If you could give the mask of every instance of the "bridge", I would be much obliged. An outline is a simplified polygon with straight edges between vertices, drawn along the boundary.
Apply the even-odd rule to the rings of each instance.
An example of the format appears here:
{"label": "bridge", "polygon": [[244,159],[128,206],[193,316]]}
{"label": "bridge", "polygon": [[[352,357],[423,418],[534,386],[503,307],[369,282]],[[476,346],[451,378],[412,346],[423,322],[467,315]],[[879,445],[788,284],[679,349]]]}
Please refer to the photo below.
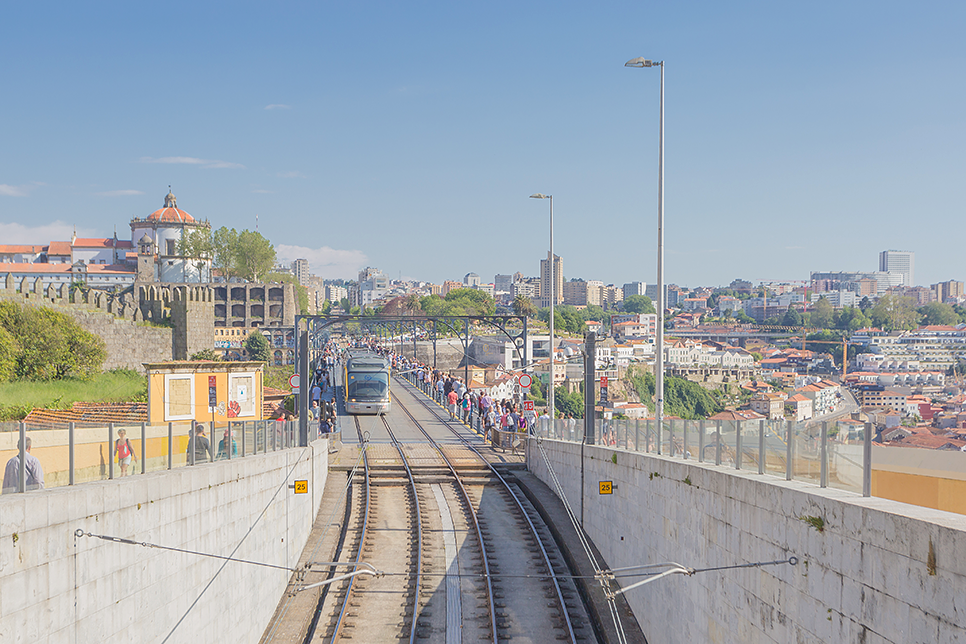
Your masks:
{"label": "bridge", "polygon": [[[340,641],[641,642],[887,642],[966,641],[966,517],[876,498],[779,475],[765,458],[760,468],[721,436],[695,450],[674,449],[688,433],[651,438],[624,427],[589,446],[574,428],[541,436],[510,436],[498,447],[449,415],[415,386],[398,377],[393,384],[394,411],[386,417],[340,417],[341,433],[293,446],[294,427],[244,426],[238,458],[180,467],[161,453],[137,475],[0,496],[0,642],[325,642]],[[165,428],[145,430],[146,441],[164,441]],[[0,449],[7,449],[11,432],[4,432]]]}

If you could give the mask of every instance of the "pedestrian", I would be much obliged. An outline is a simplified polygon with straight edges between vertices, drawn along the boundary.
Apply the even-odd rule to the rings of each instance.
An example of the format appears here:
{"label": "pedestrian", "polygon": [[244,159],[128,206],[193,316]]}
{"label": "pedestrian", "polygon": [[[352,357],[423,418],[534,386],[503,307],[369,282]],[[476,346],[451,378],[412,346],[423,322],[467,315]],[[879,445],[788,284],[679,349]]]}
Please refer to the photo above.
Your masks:
{"label": "pedestrian", "polygon": [[318,420],[320,416],[320,408],[318,400],[312,400],[312,406],[310,410],[310,420]]}
{"label": "pedestrian", "polygon": [[216,459],[223,459],[228,458],[228,454],[226,446],[230,441],[231,447],[231,456],[234,457],[238,456],[237,444],[233,437],[233,433],[229,427],[228,427],[219,443]]}
{"label": "pedestrian", "polygon": [[446,396],[448,404],[448,408],[450,415],[451,419],[456,419],[457,405],[458,399],[458,395],[455,389],[451,389]]}
{"label": "pedestrian", "polygon": [[[44,488],[44,474],[39,459],[30,454],[32,440],[29,436],[23,441],[18,441],[18,450],[23,449],[25,453],[24,466],[26,479],[25,490],[30,491]],[[18,492],[20,479],[20,457],[18,452],[6,464],[2,486],[2,494]]]}
{"label": "pedestrian", "polygon": [[210,442],[205,435],[204,424],[200,422],[195,422],[193,435],[189,439],[186,454],[188,460],[188,464],[196,464],[210,459],[212,455]]}
{"label": "pedestrian", "polygon": [[493,428],[496,419],[496,415],[492,405],[487,408],[484,417],[484,430],[483,439],[485,443],[489,434],[489,433]]}
{"label": "pedestrian", "polygon": [[138,460],[130,442],[126,437],[126,429],[119,429],[117,433],[118,437],[115,442],[115,454],[121,470],[120,476],[122,477],[128,474],[127,470],[133,459],[134,461]]}
{"label": "pedestrian", "polygon": [[312,398],[313,402],[317,402],[321,399],[322,389],[321,387],[317,382],[312,389]]}

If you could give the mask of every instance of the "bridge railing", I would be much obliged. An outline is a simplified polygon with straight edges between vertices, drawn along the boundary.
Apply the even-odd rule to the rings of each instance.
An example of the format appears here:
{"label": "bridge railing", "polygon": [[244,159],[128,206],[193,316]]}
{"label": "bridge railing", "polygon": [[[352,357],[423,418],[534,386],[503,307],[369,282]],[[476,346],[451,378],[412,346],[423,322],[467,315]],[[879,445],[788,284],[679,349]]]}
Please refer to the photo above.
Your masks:
{"label": "bridge railing", "polygon": [[[195,441],[191,436],[192,421],[158,424],[109,424],[99,427],[77,427],[75,423],[59,426],[32,427],[20,422],[14,431],[0,431],[0,463],[5,464],[2,493],[7,494],[78,484],[91,481],[106,480],[223,460],[249,457],[298,445],[298,421],[253,420],[206,423],[199,423],[204,429],[204,440]],[[118,443],[121,431],[130,454],[128,462],[119,458]],[[29,452],[20,446],[30,444]],[[38,463],[42,476],[37,472]]]}
{"label": "bridge railing", "polygon": [[[821,486],[838,488],[871,495],[871,425],[845,421],[794,422],[787,420],[696,420],[666,419],[660,428],[652,417],[640,419],[595,419],[593,444],[624,450],[657,454],[795,480],[809,481]],[[541,418],[534,429],[537,436],[571,442],[584,442],[584,419],[557,419]]]}

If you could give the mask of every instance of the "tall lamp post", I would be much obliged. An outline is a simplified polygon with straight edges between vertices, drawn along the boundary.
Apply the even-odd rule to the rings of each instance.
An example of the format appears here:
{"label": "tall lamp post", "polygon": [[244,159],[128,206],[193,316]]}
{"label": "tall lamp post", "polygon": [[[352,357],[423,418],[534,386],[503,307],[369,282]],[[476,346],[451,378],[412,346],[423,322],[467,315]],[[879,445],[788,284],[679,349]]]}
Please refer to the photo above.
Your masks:
{"label": "tall lamp post", "polygon": [[[664,266],[663,250],[664,246],[664,61],[654,61],[640,57],[625,62],[625,67],[660,67],[660,114],[659,159],[658,212],[657,294],[656,363],[655,383],[656,387],[656,410],[655,414],[658,431],[663,431],[664,379],[663,336],[665,299],[663,270]],[[673,456],[673,443],[670,449]]]}
{"label": "tall lamp post", "polygon": [[554,345],[554,326],[555,304],[556,295],[555,292],[556,272],[555,267],[555,258],[553,252],[553,199],[552,195],[545,195],[541,193],[534,193],[530,198],[550,200],[550,248],[549,252],[550,276],[550,356],[549,396],[548,399],[551,427],[555,420],[554,378],[555,374]]}

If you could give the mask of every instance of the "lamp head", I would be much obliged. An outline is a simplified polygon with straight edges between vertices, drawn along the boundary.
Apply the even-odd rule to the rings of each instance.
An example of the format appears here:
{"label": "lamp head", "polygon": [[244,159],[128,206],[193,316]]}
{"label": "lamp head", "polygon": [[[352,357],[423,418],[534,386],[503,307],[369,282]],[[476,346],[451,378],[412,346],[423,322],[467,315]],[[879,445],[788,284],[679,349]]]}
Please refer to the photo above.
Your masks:
{"label": "lamp head", "polygon": [[634,59],[627,61],[624,66],[627,67],[646,67],[659,66],[662,62],[657,62],[641,57],[639,57]]}
{"label": "lamp head", "polygon": [[552,197],[552,195],[547,195],[540,193],[536,193],[532,195],[531,194],[530,198],[542,199],[546,199]]}

